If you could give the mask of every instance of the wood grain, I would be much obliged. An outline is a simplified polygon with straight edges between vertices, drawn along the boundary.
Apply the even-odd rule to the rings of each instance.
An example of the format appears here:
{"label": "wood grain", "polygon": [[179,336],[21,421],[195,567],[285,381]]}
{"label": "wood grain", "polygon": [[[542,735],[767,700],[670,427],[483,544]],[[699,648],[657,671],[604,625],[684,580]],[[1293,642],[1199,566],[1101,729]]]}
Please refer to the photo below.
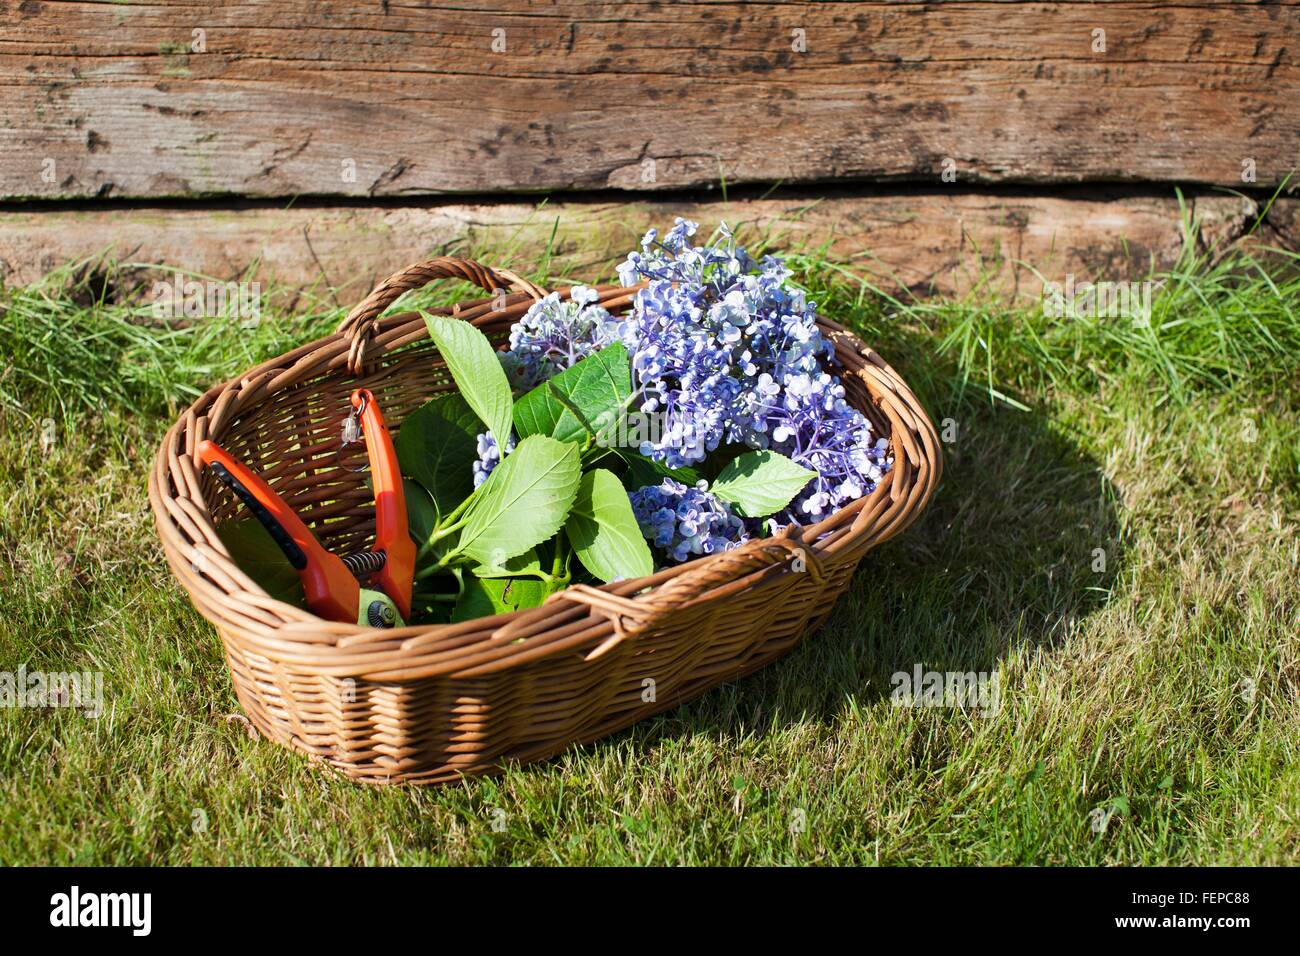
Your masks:
{"label": "wood grain", "polygon": [[[220,210],[133,210],[0,213],[0,283],[28,284],[69,261],[106,255],[134,264],[162,263],[226,281],[252,270],[267,289],[278,286],[283,306],[304,306],[312,300],[351,306],[379,281],[399,268],[435,254],[482,256],[496,265],[531,272],[554,239],[551,269],[587,281],[606,279],[649,226],[665,227],[679,214],[711,227],[724,220],[736,226],[748,245],[764,239],[777,251],[788,253],[827,247],[829,259],[893,292],[963,294],[977,285],[988,294],[1037,298],[1044,279],[1062,281],[1068,273],[1092,281],[1121,281],[1172,265],[1186,242],[1225,250],[1246,232],[1260,208],[1254,201],[1219,195],[1191,197],[1182,208],[1175,197],[1095,196],[1089,198],[933,193],[813,200],[784,198],[725,203],[668,202],[523,204],[459,205],[390,209],[368,207]],[[1300,241],[1298,200],[1276,202],[1258,235],[1280,245]],[[101,268],[121,290],[155,279],[159,270],[136,266]],[[1184,229],[1184,216],[1196,222],[1190,237]],[[516,250],[501,262],[502,247]]]}
{"label": "wood grain", "polygon": [[[1300,159],[1300,72],[1295,61],[1300,12],[1293,3],[888,3],[588,2],[419,4],[331,2],[99,3],[0,0],[0,197],[375,196],[565,189],[660,190],[720,183],[913,179],[936,184],[948,158],[960,183],[1155,181],[1241,185],[1244,162],[1253,161],[1257,185],[1278,184]],[[1095,29],[1105,30],[1106,52],[1092,51]]]}

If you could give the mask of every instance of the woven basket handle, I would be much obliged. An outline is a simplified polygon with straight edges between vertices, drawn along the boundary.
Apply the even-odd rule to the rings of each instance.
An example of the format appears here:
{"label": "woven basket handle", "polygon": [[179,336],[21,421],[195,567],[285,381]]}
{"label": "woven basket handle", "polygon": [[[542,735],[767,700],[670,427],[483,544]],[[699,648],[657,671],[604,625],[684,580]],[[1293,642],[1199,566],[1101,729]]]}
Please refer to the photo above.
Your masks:
{"label": "woven basket handle", "polygon": [[538,300],[547,295],[546,290],[508,270],[490,268],[472,260],[455,257],[437,257],[408,267],[394,274],[382,282],[361,302],[353,308],[337,329],[337,333],[346,336],[349,341],[348,366],[351,373],[357,376],[362,370],[366,346],[382,313],[405,292],[420,288],[436,280],[450,278],[466,280],[491,293],[505,291],[524,292]]}
{"label": "woven basket handle", "polygon": [[809,575],[819,586],[824,578],[823,564],[815,548],[797,535],[793,525],[776,536],[753,540],[730,551],[721,553],[637,598],[629,598],[601,588],[575,584],[552,596],[542,608],[518,618],[495,636],[506,641],[535,622],[534,617],[543,618],[554,610],[546,605],[570,602],[586,605],[609,619],[614,626],[615,633],[586,655],[587,660],[598,658],[623,642],[655,628],[678,609],[717,588],[723,587],[751,574],[776,565],[791,565]]}

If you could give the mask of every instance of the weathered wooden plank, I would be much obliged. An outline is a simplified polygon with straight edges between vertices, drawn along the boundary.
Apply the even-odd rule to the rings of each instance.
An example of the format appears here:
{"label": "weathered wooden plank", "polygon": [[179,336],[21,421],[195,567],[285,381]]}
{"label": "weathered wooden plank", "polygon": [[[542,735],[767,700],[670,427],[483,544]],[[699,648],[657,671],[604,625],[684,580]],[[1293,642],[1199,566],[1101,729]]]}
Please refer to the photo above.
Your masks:
{"label": "weathered wooden plank", "polygon": [[[906,179],[937,183],[949,159],[958,182],[1176,181],[1240,186],[1246,166],[1260,185],[1280,182],[1300,159],[1299,9],[1292,3],[924,3],[554,2],[365,3],[340,2],[94,3],[0,0],[0,197],[394,195],[574,188],[667,189],[718,183]],[[1105,30],[1105,50],[1094,49],[1095,30]]]}
{"label": "weathered wooden plank", "polygon": [[[380,278],[430,255],[449,252],[475,257],[482,248],[514,248],[506,262],[494,256],[489,264],[532,270],[555,234],[552,268],[589,282],[612,276],[613,269],[650,226],[666,227],[679,214],[711,227],[723,219],[738,227],[748,243],[765,237],[777,251],[794,252],[827,246],[829,258],[891,290],[961,294],[977,284],[989,294],[1035,298],[1046,280],[1124,281],[1173,264],[1187,240],[1183,215],[1197,220],[1192,242],[1224,248],[1242,233],[1258,209],[1252,201],[1217,195],[1189,199],[1182,210],[1174,197],[1058,198],[930,192],[922,195],[819,200],[779,199],[695,204],[673,202],[593,203],[461,205],[393,209],[345,207],[225,210],[135,210],[0,213],[0,280],[11,285],[32,283],[48,270],[88,256],[110,255],[131,263],[160,263],[224,280],[236,279],[255,264],[257,280],[286,292],[347,305],[359,300]],[[1269,217],[1279,228],[1267,238],[1283,242],[1295,225],[1300,201],[1282,200]],[[153,280],[158,270],[127,268],[117,271],[122,287]]]}

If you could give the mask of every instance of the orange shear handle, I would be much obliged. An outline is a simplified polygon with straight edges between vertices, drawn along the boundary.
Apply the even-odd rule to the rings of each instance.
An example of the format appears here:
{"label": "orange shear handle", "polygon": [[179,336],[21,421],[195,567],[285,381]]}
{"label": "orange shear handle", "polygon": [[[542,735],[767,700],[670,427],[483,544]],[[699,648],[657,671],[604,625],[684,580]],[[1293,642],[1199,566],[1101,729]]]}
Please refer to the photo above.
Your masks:
{"label": "orange shear handle", "polygon": [[360,588],[357,580],[340,558],[324,549],[311,531],[298,516],[266,482],[212,441],[204,440],[196,447],[195,458],[200,467],[209,466],[235,493],[270,534],[300,576],[308,608],[324,619],[353,623],[357,621],[360,598]]}
{"label": "orange shear handle", "polygon": [[410,536],[404,490],[394,444],[372,393],[366,389],[357,389],[352,393],[351,401],[359,416],[366,441],[375,499],[376,515],[375,550],[385,553],[385,561],[381,569],[375,573],[375,583],[395,603],[404,621],[410,618],[416,551],[416,547]]}

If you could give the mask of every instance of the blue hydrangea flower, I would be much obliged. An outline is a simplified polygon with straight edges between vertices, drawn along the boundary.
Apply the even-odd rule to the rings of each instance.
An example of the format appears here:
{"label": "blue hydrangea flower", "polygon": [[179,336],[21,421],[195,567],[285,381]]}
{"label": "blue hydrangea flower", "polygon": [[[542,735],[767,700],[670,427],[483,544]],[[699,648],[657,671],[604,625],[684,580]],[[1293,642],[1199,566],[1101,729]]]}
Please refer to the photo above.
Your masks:
{"label": "blue hydrangea flower", "polygon": [[[624,285],[643,284],[626,318],[615,318],[595,303],[595,290],[575,286],[570,303],[552,295],[535,304],[511,332],[511,351],[501,358],[514,383],[529,388],[612,341],[622,341],[631,356],[635,410],[658,417],[657,435],[637,450],[674,468],[696,464],[724,444],[774,449],[819,474],[776,522],[817,520],[874,489],[891,464],[887,441],[875,438],[869,421],[846,401],[843,386],[829,371],[834,365],[834,348],[818,330],[816,307],[791,281],[783,262],[769,255],[757,262],[738,246],[724,223],[716,244],[693,246],[696,224],[679,218],[663,238],[652,228],[617,271]],[[669,538],[692,539],[675,529]]]}
{"label": "blue hydrangea flower", "polygon": [[887,438],[873,441],[871,426],[863,415],[847,403],[842,383],[826,373],[790,375],[780,395],[767,397],[753,412],[764,444],[818,474],[784,515],[787,521],[814,522],[873,490],[889,466]]}
{"label": "blue hydrangea flower", "polygon": [[[781,261],[770,256],[755,264],[724,227],[718,245],[696,249],[689,244],[696,225],[679,219],[661,243],[652,231],[619,270],[622,282],[648,281],[634,303],[632,321],[622,327],[623,341],[643,347],[656,319],[681,317],[699,322],[702,342],[690,355],[689,370],[663,368],[664,381],[647,381],[643,371],[639,379],[653,410],[662,406],[669,418],[662,446],[640,450],[674,467],[700,461],[722,441],[772,449],[819,473],[782,518],[788,521],[818,520],[858,497],[870,493],[889,466],[886,441],[874,439],[869,421],[845,401],[843,385],[823,370],[834,363],[834,348],[816,326],[816,306],[788,282],[790,274]],[[672,428],[672,409],[680,408],[694,430],[685,436],[705,438],[681,444],[679,430]]]}
{"label": "blue hydrangea flower", "polygon": [[641,251],[629,253],[627,260],[618,267],[619,280],[629,286],[644,281],[677,283],[709,294],[712,299],[720,298],[735,277],[752,272],[753,261],[744,250],[736,245],[729,229],[723,224],[719,230],[723,240],[718,246],[693,247],[688,240],[697,232],[697,224],[678,217],[673,227],[661,242],[655,229],[649,230],[643,239]]}
{"label": "blue hydrangea flower", "polygon": [[[496,440],[489,431],[477,435],[477,445],[478,461],[472,464],[475,489],[482,484],[501,461],[503,456]],[[515,440],[512,434],[506,442],[505,456],[515,449]]]}
{"label": "blue hydrangea flower", "polygon": [[531,388],[575,363],[590,352],[615,340],[617,321],[604,308],[595,304],[599,295],[594,288],[575,285],[568,300],[562,302],[558,293],[552,293],[532,305],[511,330],[509,351],[501,354],[501,361],[513,386],[521,388]]}
{"label": "blue hydrangea flower", "polygon": [[661,484],[644,487],[630,494],[634,514],[644,535],[657,547],[665,550],[676,563],[688,560],[691,556],[712,554],[732,549],[749,539],[744,521],[730,511],[728,506],[707,491],[707,483],[701,480],[695,488],[666,477]]}
{"label": "blue hydrangea flower", "polygon": [[663,416],[658,441],[642,443],[641,453],[660,459],[673,468],[700,461],[723,440],[732,410],[741,393],[741,383],[732,375],[731,348],[717,337],[706,322],[698,296],[687,287],[656,281],[636,295],[631,316],[618,324],[617,331],[630,356],[634,380],[634,401],[640,412]]}

